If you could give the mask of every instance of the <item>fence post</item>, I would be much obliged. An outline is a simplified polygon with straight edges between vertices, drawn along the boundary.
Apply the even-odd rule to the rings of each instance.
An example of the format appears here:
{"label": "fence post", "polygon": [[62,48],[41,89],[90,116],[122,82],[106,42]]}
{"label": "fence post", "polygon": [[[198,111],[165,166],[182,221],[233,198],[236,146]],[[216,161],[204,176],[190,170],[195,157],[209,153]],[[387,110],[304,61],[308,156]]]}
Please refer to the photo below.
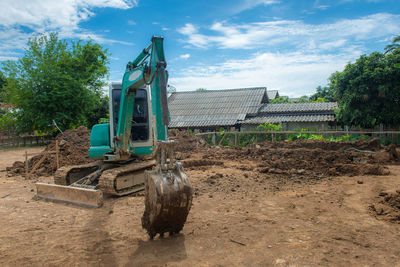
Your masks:
{"label": "fence post", "polygon": [[59,168],[59,144],[57,139],[56,141],[55,147],[56,151],[56,166],[58,170]]}
{"label": "fence post", "polygon": [[215,147],[216,145],[216,136],[215,132],[212,136],[212,142]]}
{"label": "fence post", "polygon": [[28,174],[28,154],[26,150],[25,152],[25,171],[26,177]]}
{"label": "fence post", "polygon": [[238,139],[237,132],[235,132],[235,146],[237,146]]}
{"label": "fence post", "polygon": [[227,133],[226,131],[223,136],[219,142],[218,146],[222,146],[221,145]]}

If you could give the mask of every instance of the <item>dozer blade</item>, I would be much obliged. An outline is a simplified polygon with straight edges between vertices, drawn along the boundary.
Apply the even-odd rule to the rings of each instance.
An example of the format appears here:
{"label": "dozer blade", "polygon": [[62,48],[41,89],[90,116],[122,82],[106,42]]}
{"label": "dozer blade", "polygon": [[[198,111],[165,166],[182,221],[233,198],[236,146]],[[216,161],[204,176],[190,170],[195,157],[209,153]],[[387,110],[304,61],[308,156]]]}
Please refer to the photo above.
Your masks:
{"label": "dozer blade", "polygon": [[177,163],[174,168],[165,172],[158,169],[150,171],[146,171],[145,176],[145,210],[142,219],[142,225],[147,231],[151,239],[158,233],[162,237],[166,231],[171,235],[181,231],[185,223],[191,207],[192,201],[192,189],[189,180],[184,172],[181,164]]}
{"label": "dozer blade", "polygon": [[101,190],[90,189],[71,186],[65,186],[52,184],[42,183],[36,183],[37,193],[37,198],[51,201],[64,203],[76,205],[85,207],[96,208],[101,207],[103,203],[103,194]]}

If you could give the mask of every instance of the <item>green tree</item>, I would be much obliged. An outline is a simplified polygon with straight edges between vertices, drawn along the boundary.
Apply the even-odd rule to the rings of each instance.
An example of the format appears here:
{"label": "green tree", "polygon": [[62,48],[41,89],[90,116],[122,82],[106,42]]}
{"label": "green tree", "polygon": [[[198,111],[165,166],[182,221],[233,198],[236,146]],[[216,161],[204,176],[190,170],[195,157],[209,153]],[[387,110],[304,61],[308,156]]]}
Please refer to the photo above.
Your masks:
{"label": "green tree", "polygon": [[6,78],[2,72],[0,70],[0,102],[3,102],[4,96],[5,98],[4,94],[4,90],[3,86],[4,87],[6,83]]}
{"label": "green tree", "polygon": [[295,98],[297,99],[292,98],[292,99],[286,96],[281,96],[274,99],[271,99],[270,102],[271,104],[286,103],[307,103],[311,101],[307,95],[304,95],[299,98]]}
{"label": "green tree", "polygon": [[278,98],[272,99],[269,101],[271,104],[284,103],[289,103],[291,102],[288,97],[276,97]]}
{"label": "green tree", "polygon": [[196,91],[202,92],[203,91],[207,91],[207,89],[205,88],[197,88]]}
{"label": "green tree", "polygon": [[[316,93],[312,95],[311,94],[310,100],[314,102],[316,102],[319,98],[319,102],[334,102],[336,101],[333,90],[329,87],[327,86],[323,87],[319,86],[316,89]],[[323,100],[323,101],[320,100],[324,99]]]}
{"label": "green tree", "polygon": [[400,49],[400,35],[396,37],[395,37],[392,42],[392,43],[386,46],[385,49],[385,54],[390,53],[399,49]]}
{"label": "green tree", "polygon": [[99,99],[98,100],[96,107],[88,117],[88,127],[90,127],[90,128],[94,125],[100,123],[104,123],[109,121],[109,98],[108,96],[104,96]]}
{"label": "green tree", "polygon": [[324,97],[319,97],[315,100],[310,101],[313,103],[321,103],[326,102]]}
{"label": "green tree", "polygon": [[400,63],[400,53],[393,53],[385,55],[379,52],[375,52],[369,55],[363,55],[354,63],[349,63],[342,72],[333,73],[329,79],[329,86],[338,101],[339,109],[337,113],[337,119],[346,125],[352,125],[366,127],[374,127],[380,124],[395,126],[400,125],[400,69],[395,66]]}
{"label": "green tree", "polygon": [[56,33],[37,35],[29,40],[23,57],[16,61],[7,61],[2,66],[7,78],[5,88],[9,102],[19,108],[18,121],[23,131],[40,130],[52,130],[52,122],[54,119],[62,130],[88,124],[88,118],[93,112],[101,96],[101,89],[104,84],[103,80],[108,73],[108,53],[100,45],[90,41],[85,43],[81,40],[77,42],[69,42],[59,39]]}
{"label": "green tree", "polygon": [[3,133],[7,133],[8,135],[12,135],[16,133],[17,129],[17,119],[16,114],[15,112],[4,109],[0,109],[0,129]]}
{"label": "green tree", "polygon": [[298,99],[292,102],[295,103],[309,103],[310,101],[309,97],[306,95],[301,96],[299,99]]}

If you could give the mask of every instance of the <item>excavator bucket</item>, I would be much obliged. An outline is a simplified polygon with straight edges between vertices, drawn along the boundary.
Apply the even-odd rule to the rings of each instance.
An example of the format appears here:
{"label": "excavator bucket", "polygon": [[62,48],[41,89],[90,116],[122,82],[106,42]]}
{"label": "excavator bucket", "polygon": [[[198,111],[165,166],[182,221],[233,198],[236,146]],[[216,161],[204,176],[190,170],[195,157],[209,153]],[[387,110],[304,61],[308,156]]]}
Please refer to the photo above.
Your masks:
{"label": "excavator bucket", "polygon": [[103,194],[101,190],[84,188],[43,183],[36,183],[37,195],[36,193],[37,198],[51,201],[64,203],[93,208],[101,207],[103,203]]}
{"label": "excavator bucket", "polygon": [[[157,233],[162,237],[166,231],[171,235],[181,231],[185,223],[191,207],[193,194],[191,186],[188,178],[184,172],[181,164],[177,163],[173,164],[172,159],[167,163],[166,158],[161,155],[161,159],[154,170],[145,172],[145,210],[142,219],[142,225],[149,235],[152,240]],[[166,153],[172,156],[172,152]]]}

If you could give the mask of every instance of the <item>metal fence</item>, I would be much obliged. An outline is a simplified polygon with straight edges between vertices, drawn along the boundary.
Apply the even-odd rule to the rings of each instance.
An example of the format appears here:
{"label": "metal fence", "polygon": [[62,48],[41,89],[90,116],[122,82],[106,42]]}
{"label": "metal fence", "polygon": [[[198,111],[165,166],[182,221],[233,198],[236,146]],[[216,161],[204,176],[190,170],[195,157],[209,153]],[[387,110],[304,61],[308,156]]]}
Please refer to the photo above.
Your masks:
{"label": "metal fence", "polygon": [[29,146],[40,146],[49,144],[53,139],[53,137],[51,136],[1,136],[0,139],[0,148],[11,148]]}
{"label": "metal fence", "polygon": [[245,146],[249,144],[263,142],[267,140],[272,141],[281,141],[290,139],[290,137],[296,139],[296,135],[307,135],[307,134],[319,136],[329,139],[329,138],[333,139],[347,136],[344,139],[351,141],[365,135],[369,138],[379,138],[383,144],[400,144],[400,131],[387,131],[365,130],[360,131],[358,130],[346,130],[344,131],[247,131],[239,132],[235,131],[229,132],[230,131],[222,132],[207,132],[194,134],[198,137],[205,139],[210,144],[216,146]]}

